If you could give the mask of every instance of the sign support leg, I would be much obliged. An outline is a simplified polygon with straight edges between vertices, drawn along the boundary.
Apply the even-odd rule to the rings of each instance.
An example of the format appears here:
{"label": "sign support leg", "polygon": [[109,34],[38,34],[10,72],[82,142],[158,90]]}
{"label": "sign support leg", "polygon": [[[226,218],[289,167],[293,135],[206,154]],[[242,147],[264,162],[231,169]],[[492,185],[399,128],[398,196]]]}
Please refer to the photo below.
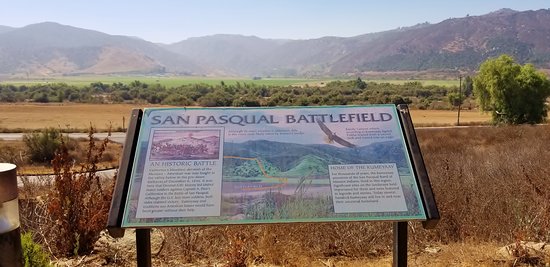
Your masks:
{"label": "sign support leg", "polygon": [[394,222],[393,229],[394,240],[393,241],[393,267],[407,267],[407,254],[408,232],[408,222]]}
{"label": "sign support leg", "polygon": [[150,233],[150,229],[136,229],[136,245],[137,267],[152,267],[151,256],[151,250]]}

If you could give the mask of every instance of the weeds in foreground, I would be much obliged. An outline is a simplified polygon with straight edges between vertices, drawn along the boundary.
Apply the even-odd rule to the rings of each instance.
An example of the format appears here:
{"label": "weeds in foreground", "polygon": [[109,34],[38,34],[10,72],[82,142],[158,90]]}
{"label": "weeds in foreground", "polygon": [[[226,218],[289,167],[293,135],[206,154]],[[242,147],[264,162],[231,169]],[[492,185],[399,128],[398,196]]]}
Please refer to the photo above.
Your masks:
{"label": "weeds in foreground", "polygon": [[518,126],[448,129],[433,130],[423,129],[417,132],[442,219],[435,230],[421,232],[420,236],[425,240],[438,240],[449,242],[471,240],[495,242],[513,242],[521,232],[524,240],[542,241],[550,239],[550,185],[548,164],[550,157],[550,125],[534,126],[524,125]]}
{"label": "weeds in foreground", "polygon": [[[545,241],[550,240],[550,170],[547,165],[550,160],[550,126],[516,126],[512,127],[491,127],[451,129],[422,129],[417,132],[442,219],[435,230],[423,230],[419,223],[409,223],[410,237],[409,243],[411,252],[422,250],[429,245],[464,241],[510,243],[520,240]],[[232,254],[237,264],[247,254],[246,262],[276,264],[287,266],[307,266],[311,261],[300,261],[304,259],[319,259],[331,257],[374,257],[391,254],[392,226],[387,222],[357,222],[349,223],[285,224],[269,225],[225,226],[163,228],[166,238],[166,248],[161,253],[165,259],[184,258],[185,262],[205,260],[228,260]],[[35,201],[34,206],[22,206],[23,209],[34,209],[40,216],[32,217],[33,222],[40,219],[43,225],[53,225],[53,221],[39,208],[48,203],[46,197]],[[518,247],[516,255],[518,262],[533,263],[532,255]],[[58,239],[45,235],[50,243]],[[241,253],[243,246],[250,249],[245,253]],[[33,227],[45,232],[47,227]],[[234,233],[244,233],[241,239]],[[22,220],[24,225],[32,220]]]}
{"label": "weeds in foreground", "polygon": [[99,163],[109,142],[107,138],[97,146],[93,137],[94,129],[90,127],[88,136],[89,140],[85,162],[80,164],[78,172],[74,171],[74,162],[70,156],[66,143],[61,138],[61,145],[52,162],[54,174],[54,189],[49,197],[48,210],[49,214],[54,221],[57,235],[54,243],[58,253],[65,255],[79,255],[89,253],[93,248],[94,243],[99,239],[99,234],[105,227],[115,179],[107,179],[106,185],[102,184],[101,177],[97,172]]}
{"label": "weeds in foreground", "polygon": [[245,233],[240,232],[236,231],[227,231],[229,244],[224,256],[228,267],[246,267],[248,258],[250,253],[249,249],[247,246],[247,242]]}
{"label": "weeds in foreground", "polygon": [[[550,240],[550,187],[548,163],[550,159],[550,126],[525,126],[461,128],[457,129],[423,129],[417,131],[423,154],[442,219],[434,230],[424,230],[418,221],[409,223],[410,251],[423,251],[425,247],[439,243],[464,242],[495,242],[505,244],[515,242],[518,233],[522,233],[521,240],[543,241]],[[182,244],[187,236],[194,236],[194,260],[223,258],[225,251],[239,251],[239,243],[230,241],[228,231],[239,231],[246,234],[245,243],[251,248],[248,261],[259,264],[265,263],[289,266],[307,266],[309,263],[299,264],[300,259],[315,259],[333,257],[376,257],[390,254],[392,242],[392,224],[387,222],[356,222],[350,223],[283,224],[268,225],[192,227],[187,230],[192,233],[180,236],[167,235],[167,244]],[[518,250],[520,261],[529,262],[529,258]],[[263,208],[273,207],[276,203],[272,201]],[[203,243],[216,242],[209,247]],[[229,249],[228,244],[236,246]]]}

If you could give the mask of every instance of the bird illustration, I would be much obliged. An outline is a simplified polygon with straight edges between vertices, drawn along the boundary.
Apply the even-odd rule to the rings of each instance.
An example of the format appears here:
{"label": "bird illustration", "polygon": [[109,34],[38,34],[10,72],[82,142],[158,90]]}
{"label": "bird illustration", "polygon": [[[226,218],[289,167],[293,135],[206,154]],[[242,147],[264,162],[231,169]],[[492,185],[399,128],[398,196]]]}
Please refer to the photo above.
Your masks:
{"label": "bird illustration", "polygon": [[337,135],[336,133],[331,131],[321,120],[317,119],[316,121],[321,129],[327,136],[329,140],[329,142],[333,142],[333,141],[343,146],[351,148],[355,148],[357,146],[349,142],[338,136]]}

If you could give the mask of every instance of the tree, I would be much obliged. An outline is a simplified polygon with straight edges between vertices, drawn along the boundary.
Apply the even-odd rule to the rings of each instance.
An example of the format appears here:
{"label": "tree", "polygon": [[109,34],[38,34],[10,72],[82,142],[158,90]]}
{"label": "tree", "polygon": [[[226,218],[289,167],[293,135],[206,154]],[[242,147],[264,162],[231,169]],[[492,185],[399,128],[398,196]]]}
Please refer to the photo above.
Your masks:
{"label": "tree", "polygon": [[355,82],[355,88],[362,89],[368,88],[367,87],[367,83],[363,81],[359,76]]}
{"label": "tree", "polygon": [[406,104],[408,105],[412,103],[412,101],[407,97],[404,98],[400,96],[393,96],[392,100],[390,101],[396,106],[400,104]]}
{"label": "tree", "polygon": [[509,123],[513,124],[530,123],[539,123],[544,121],[547,115],[547,107],[545,103],[546,99],[550,94],[550,82],[545,74],[536,70],[531,64],[521,65],[516,63],[513,58],[507,55],[503,55],[495,59],[490,59],[484,62],[480,67],[479,73],[474,79],[474,92],[482,110],[492,112],[492,118],[495,123]]}
{"label": "tree", "polygon": [[449,93],[447,96],[447,99],[449,103],[452,107],[457,107],[463,104],[464,97],[458,93],[454,92],[453,93]]}
{"label": "tree", "polygon": [[43,92],[42,93],[38,93],[34,96],[33,101],[36,102],[43,103],[47,103],[49,102],[49,98],[47,93]]}

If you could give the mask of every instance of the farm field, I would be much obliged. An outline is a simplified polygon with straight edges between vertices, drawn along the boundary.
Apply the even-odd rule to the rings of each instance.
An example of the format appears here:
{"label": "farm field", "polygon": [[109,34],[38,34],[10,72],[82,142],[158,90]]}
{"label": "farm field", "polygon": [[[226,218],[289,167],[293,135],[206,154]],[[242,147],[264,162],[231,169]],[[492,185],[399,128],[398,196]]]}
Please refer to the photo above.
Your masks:
{"label": "farm field", "polygon": [[[17,104],[0,104],[0,131],[9,132],[25,131],[47,127],[54,127],[63,130],[86,130],[91,124],[100,131],[106,130],[110,124],[114,130],[121,129],[127,127],[128,119],[132,109],[137,108],[153,107],[149,105],[123,104],[86,104],[64,103],[36,104],[27,104],[19,103]],[[457,111],[443,110],[411,110],[412,118],[416,126],[447,126],[456,124],[457,116]],[[471,110],[462,110],[460,121],[465,124],[477,124],[488,123],[491,115]]]}
{"label": "farm field", "polygon": [[401,84],[399,85],[409,82],[418,82],[422,84],[424,86],[432,85],[449,87],[454,86],[458,87],[459,85],[459,80],[437,80],[433,79],[425,80],[416,80],[394,79],[375,79],[371,80],[369,79],[365,81],[380,83]]}
{"label": "farm field", "polygon": [[255,79],[248,77],[204,77],[182,76],[66,76],[62,77],[35,78],[23,79],[12,79],[0,80],[0,84],[29,85],[47,83],[64,83],[76,86],[85,86],[95,82],[100,82],[110,84],[119,82],[127,84],[137,80],[143,83],[152,84],[159,84],[168,87],[175,87],[190,84],[198,84],[219,85],[222,81],[228,85],[233,85],[237,83],[254,83],[260,85],[286,86],[291,85],[319,84],[330,81],[331,79],[286,78],[267,78]]}
{"label": "farm field", "polygon": [[[30,85],[48,83],[65,83],[69,85],[80,86],[85,86],[95,82],[100,82],[110,84],[119,82],[127,84],[137,80],[143,83],[152,84],[159,84],[168,87],[175,87],[183,85],[201,83],[211,85],[215,85],[219,84],[223,81],[226,85],[233,85],[237,83],[252,83],[260,85],[273,86],[290,86],[288,85],[303,86],[307,85],[314,86],[322,86],[328,82],[336,80],[349,80],[353,78],[292,78],[267,78],[255,79],[248,77],[205,77],[183,76],[66,76],[62,77],[35,78],[21,79],[10,79],[0,80],[0,84],[26,85]],[[391,79],[369,79],[365,78],[364,81],[369,82],[397,84],[403,84],[407,82],[419,82],[425,86],[429,85],[444,86],[459,86],[459,80],[439,80],[433,79],[423,80]]]}
{"label": "farm field", "polygon": [[[457,119],[458,110],[411,110],[411,114],[413,122],[416,127],[429,126],[445,126],[456,125]],[[490,123],[491,117],[490,113],[485,113],[478,110],[461,110],[460,117],[460,125],[467,125],[486,124]]]}
{"label": "farm field", "polygon": [[90,127],[90,123],[100,131],[108,129],[110,124],[114,129],[126,127],[129,116],[133,108],[142,108],[142,106],[126,104],[90,104],[58,103],[56,104],[4,104],[0,105],[0,129],[9,130],[15,129],[21,131],[51,127],[58,128],[62,130],[69,129],[75,129],[84,130]]}

